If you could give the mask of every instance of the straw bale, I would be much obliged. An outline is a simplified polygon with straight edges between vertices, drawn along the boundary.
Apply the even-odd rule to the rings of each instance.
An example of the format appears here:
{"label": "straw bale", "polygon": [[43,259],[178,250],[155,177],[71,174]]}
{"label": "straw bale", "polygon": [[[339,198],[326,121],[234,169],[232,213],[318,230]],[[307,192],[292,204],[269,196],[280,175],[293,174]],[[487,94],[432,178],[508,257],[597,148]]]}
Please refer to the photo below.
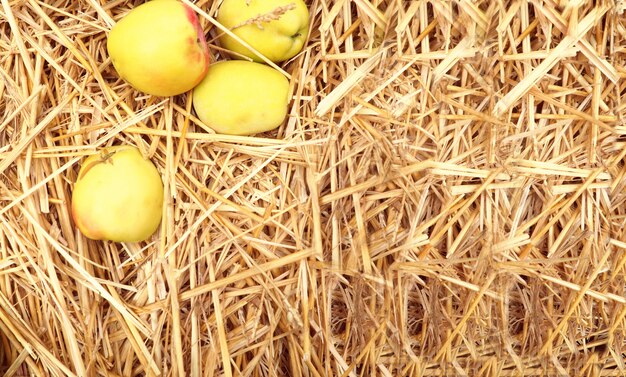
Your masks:
{"label": "straw bale", "polygon": [[[507,376],[625,376],[626,370],[626,2],[619,0],[363,0],[345,1],[307,0],[311,13],[310,37],[301,54],[275,67],[290,78],[292,93],[288,118],[279,129],[250,137],[218,135],[194,116],[189,93],[170,98],[157,98],[136,92],[116,75],[105,48],[108,30],[140,0],[0,0],[0,372],[10,376]],[[157,165],[166,185],[164,221],[154,238],[134,245],[91,241],[82,236],[71,220],[69,202],[81,159],[107,144],[133,143]],[[199,0],[193,3],[210,40],[213,61],[227,59],[216,39],[225,29],[214,20],[220,1]]]}

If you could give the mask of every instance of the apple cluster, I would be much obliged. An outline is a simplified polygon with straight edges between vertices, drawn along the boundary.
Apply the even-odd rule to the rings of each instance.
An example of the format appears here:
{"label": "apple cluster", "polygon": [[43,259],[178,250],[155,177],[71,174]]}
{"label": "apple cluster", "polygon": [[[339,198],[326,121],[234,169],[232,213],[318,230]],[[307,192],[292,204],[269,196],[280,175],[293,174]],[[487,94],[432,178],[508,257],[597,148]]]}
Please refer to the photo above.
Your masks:
{"label": "apple cluster", "polygon": [[[193,90],[193,107],[199,119],[218,133],[237,135],[248,135],[271,130],[279,126],[286,118],[289,99],[289,82],[283,74],[262,62],[267,59],[273,62],[281,62],[292,58],[301,51],[308,34],[309,22],[309,10],[303,0],[223,0],[218,11],[217,21],[230,32],[219,35],[220,43],[233,59],[210,64],[210,55],[204,32],[195,11],[187,4],[177,0],[152,0],[138,6],[127,13],[110,31],[107,42],[107,50],[112,63],[119,76],[137,90],[155,96],[174,96]],[[73,190],[71,208],[74,221],[82,233],[90,239],[123,242],[136,242],[148,239],[159,227],[163,209],[164,186],[156,166],[135,147],[126,145],[106,147],[83,161]]]}
{"label": "apple cluster", "polygon": [[120,76],[137,90],[156,96],[175,96],[193,89],[193,106],[199,119],[218,133],[246,135],[272,130],[280,125],[286,116],[289,99],[289,83],[286,77],[263,63],[264,58],[274,62],[281,62],[291,58],[301,51],[308,34],[309,20],[309,10],[303,0],[223,0],[218,10],[217,21],[228,31],[219,35],[219,42],[234,60],[221,61],[210,65],[210,56],[205,36],[196,13],[188,4],[175,0],[153,0],[138,6],[126,14],[112,29],[107,40],[107,49],[113,65]]}

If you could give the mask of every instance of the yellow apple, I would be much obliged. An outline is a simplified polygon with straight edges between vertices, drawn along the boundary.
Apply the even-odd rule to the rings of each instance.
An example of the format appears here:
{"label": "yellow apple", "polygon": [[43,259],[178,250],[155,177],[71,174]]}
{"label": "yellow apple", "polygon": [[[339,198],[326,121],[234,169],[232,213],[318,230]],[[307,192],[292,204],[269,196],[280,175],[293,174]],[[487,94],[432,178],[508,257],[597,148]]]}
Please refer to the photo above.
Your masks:
{"label": "yellow apple", "polygon": [[[280,62],[291,58],[300,52],[306,40],[309,26],[309,11],[303,0],[224,0],[218,10],[217,21],[230,30],[236,35],[270,60],[274,62]],[[231,51],[251,58],[258,62],[263,60],[234,38],[225,33],[220,38],[221,45]],[[237,58],[236,54],[232,55]]]}
{"label": "yellow apple", "polygon": [[107,42],[107,50],[114,66],[119,75],[136,89],[145,93],[160,96],[174,96],[190,90],[198,84],[206,74],[209,63],[209,55],[206,40],[196,14],[191,8],[179,1],[151,1],[140,5],[128,12],[111,30]]}
{"label": "yellow apple", "polygon": [[240,60],[233,60],[213,63],[203,81],[193,90],[193,107],[200,120],[219,133],[237,135],[247,135],[271,130],[279,126],[283,121],[287,113],[289,98],[289,83],[286,77],[276,70],[264,64]]}
{"label": "yellow apple", "polygon": [[137,242],[149,238],[157,229],[161,221],[164,190],[161,178],[154,164],[143,157],[137,148],[127,145],[103,148],[98,153],[87,158],[82,164],[73,190],[71,208],[74,221],[82,233],[89,238],[96,240],[107,240],[119,242]]}

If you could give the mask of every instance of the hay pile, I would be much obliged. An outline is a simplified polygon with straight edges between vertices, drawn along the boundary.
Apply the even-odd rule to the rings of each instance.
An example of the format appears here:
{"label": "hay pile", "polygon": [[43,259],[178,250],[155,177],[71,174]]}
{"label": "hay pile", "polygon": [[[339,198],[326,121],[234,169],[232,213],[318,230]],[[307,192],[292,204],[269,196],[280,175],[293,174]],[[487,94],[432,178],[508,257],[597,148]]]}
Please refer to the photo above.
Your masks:
{"label": "hay pile", "polygon": [[[303,54],[281,66],[290,76],[294,91],[288,121],[276,131],[250,137],[217,136],[195,118],[188,95],[162,99],[139,94],[118,78],[106,54],[105,41],[111,25],[140,1],[0,0],[0,367],[10,375],[57,376],[232,376],[418,376],[625,375],[626,329],[626,125],[626,22],[624,1],[488,0],[397,0],[311,1],[312,33]],[[80,235],[70,219],[69,201],[81,158],[101,146],[122,143],[136,144],[157,164],[166,184],[165,222],[151,242],[128,244],[89,241]],[[214,16],[219,2],[195,2],[212,44],[213,61],[225,58],[215,42],[218,31],[206,16]]]}

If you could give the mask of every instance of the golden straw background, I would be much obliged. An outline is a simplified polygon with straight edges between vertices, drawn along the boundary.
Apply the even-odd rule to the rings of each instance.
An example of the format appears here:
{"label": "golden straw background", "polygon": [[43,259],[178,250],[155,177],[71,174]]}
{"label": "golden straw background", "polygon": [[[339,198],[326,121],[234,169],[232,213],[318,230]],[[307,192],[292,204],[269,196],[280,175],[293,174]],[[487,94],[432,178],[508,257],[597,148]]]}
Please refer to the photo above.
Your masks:
{"label": "golden straw background", "polygon": [[[161,99],[136,92],[118,77],[106,53],[106,37],[112,25],[141,1],[0,0],[0,373],[17,376],[626,376],[626,123],[626,6],[624,1],[558,0],[308,0],[311,16],[310,38],[301,54],[280,66],[290,77],[293,95],[287,121],[277,130],[252,137],[217,136],[194,116],[189,94]],[[151,241],[132,245],[90,241],[81,236],[70,218],[69,202],[81,159],[107,144],[135,144],[157,165],[166,185],[164,222]],[[220,1],[195,2],[210,42],[213,62],[226,58],[215,39],[221,32],[212,21]]]}

